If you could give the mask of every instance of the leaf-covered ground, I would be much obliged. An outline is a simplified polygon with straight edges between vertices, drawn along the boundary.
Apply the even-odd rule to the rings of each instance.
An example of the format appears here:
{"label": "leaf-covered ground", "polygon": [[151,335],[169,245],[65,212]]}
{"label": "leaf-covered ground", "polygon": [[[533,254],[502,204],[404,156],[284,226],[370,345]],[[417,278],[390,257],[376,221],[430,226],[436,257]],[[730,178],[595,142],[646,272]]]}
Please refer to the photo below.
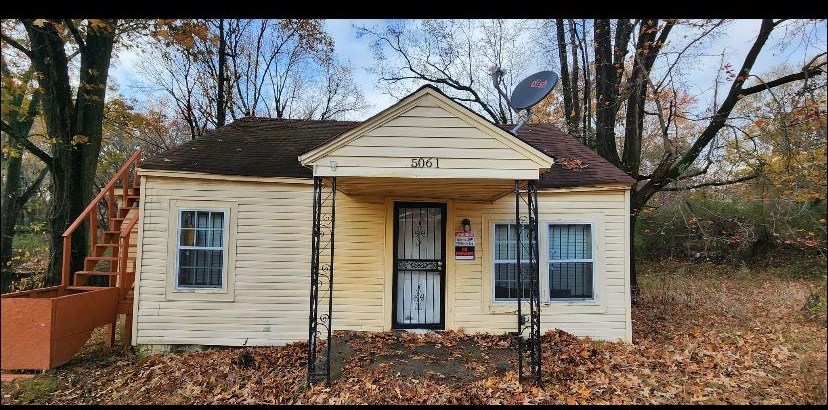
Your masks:
{"label": "leaf-covered ground", "polygon": [[58,369],[36,378],[2,384],[2,403],[422,403],[765,403],[826,403],[826,322],[824,310],[825,280],[785,278],[760,272],[701,265],[649,264],[641,278],[642,291],[633,312],[635,345],[578,338],[558,330],[543,335],[543,387],[518,382],[515,372],[515,354],[507,336],[448,331],[437,334],[337,332],[334,347],[334,379],[331,386],[318,385],[305,390],[305,343],[295,343],[280,347],[230,348],[149,356],[123,355],[102,346],[99,337],[90,342],[79,357]]}

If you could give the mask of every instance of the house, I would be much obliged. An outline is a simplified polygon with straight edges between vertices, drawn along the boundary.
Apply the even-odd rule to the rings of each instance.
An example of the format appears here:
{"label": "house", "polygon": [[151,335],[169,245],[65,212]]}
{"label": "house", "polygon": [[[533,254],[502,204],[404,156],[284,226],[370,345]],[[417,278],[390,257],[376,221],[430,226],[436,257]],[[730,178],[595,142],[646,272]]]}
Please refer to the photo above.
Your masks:
{"label": "house", "polygon": [[[243,118],[205,136],[148,159],[140,165],[140,210],[133,314],[132,343],[139,345],[279,345],[324,334],[326,327],[364,331],[400,329],[463,329],[467,332],[515,332],[518,295],[524,300],[523,313],[538,305],[539,333],[555,327],[579,336],[631,342],[629,267],[629,198],[632,179],[573,138],[548,124],[528,124],[512,135],[509,127],[496,125],[445,96],[435,87],[425,86],[363,122]],[[519,295],[516,273],[518,261],[537,274],[538,298],[525,302],[533,294],[530,285]],[[525,228],[516,233],[516,218],[535,227],[536,239]]]}

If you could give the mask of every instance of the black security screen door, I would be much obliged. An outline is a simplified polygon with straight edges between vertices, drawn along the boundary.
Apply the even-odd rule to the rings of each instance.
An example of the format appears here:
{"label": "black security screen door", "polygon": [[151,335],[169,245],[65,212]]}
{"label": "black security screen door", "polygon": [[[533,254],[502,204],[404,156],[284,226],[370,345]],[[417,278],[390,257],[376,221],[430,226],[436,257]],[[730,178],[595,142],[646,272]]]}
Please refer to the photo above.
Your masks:
{"label": "black security screen door", "polygon": [[445,221],[446,205],[431,203],[411,203],[397,202],[395,206],[394,259],[393,328],[413,328],[444,329],[445,245]]}

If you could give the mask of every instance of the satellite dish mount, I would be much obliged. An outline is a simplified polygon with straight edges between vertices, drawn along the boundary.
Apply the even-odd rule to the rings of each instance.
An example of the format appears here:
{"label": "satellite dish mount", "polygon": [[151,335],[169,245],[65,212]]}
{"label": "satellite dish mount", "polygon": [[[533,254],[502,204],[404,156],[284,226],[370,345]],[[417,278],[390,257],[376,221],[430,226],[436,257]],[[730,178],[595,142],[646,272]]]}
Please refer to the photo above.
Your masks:
{"label": "satellite dish mount", "polygon": [[495,88],[511,109],[519,115],[521,111],[525,111],[525,115],[510,132],[515,133],[528,122],[531,116],[531,108],[548,95],[556,85],[558,80],[558,75],[552,71],[541,71],[533,74],[523,79],[514,89],[510,98],[502,88],[502,78],[506,71],[497,66],[492,66],[490,71]]}

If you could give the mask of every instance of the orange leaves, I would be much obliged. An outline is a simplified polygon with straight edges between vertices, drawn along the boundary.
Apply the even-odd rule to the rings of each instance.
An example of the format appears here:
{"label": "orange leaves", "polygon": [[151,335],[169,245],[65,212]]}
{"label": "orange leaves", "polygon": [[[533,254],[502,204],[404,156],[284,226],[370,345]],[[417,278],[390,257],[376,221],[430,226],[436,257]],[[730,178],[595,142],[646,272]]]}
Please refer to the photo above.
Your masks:
{"label": "orange leaves", "polygon": [[[801,280],[733,280],[724,275],[710,276],[693,273],[671,290],[680,294],[662,298],[671,278],[641,278],[662,281],[658,286],[646,287],[633,309],[634,345],[575,337],[559,329],[542,335],[543,387],[517,381],[515,353],[508,336],[449,331],[433,333],[335,331],[333,349],[332,386],[321,384],[305,389],[307,343],[299,342],[279,347],[256,347],[245,349],[219,349],[126,360],[118,353],[99,355],[93,360],[79,360],[55,372],[59,389],[46,400],[56,403],[92,403],[329,404],[679,404],[824,403],[825,330],[824,323],[802,321],[798,314],[814,284]],[[251,357],[240,360],[246,350]],[[698,264],[686,266],[699,271]]]}
{"label": "orange leaves", "polygon": [[155,21],[155,27],[151,33],[154,37],[164,42],[169,45],[174,45],[182,48],[188,50],[195,48],[197,42],[212,42],[214,39],[206,22],[199,20],[182,20],[160,19]]}
{"label": "orange leaves", "polygon": [[91,29],[95,29],[108,30],[112,28],[112,24],[109,22],[105,20],[99,19],[89,19],[88,24]]}
{"label": "orange leaves", "polygon": [[556,162],[563,168],[569,170],[575,170],[577,171],[589,167],[589,165],[582,162],[582,160],[573,158],[559,158]]}

